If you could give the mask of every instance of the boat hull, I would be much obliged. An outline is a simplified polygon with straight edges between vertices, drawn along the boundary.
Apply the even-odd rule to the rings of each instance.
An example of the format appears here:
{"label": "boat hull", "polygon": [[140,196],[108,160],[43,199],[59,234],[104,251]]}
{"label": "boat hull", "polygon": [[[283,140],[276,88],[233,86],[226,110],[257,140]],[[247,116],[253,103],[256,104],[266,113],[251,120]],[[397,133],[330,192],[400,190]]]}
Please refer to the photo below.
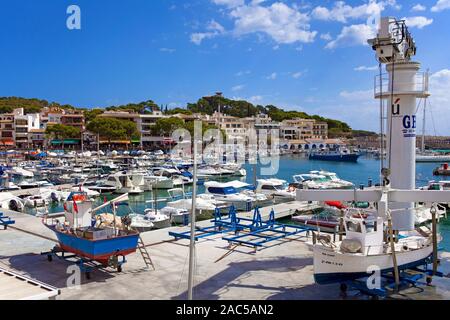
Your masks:
{"label": "boat hull", "polygon": [[78,237],[74,235],[65,233],[59,231],[53,226],[47,226],[53,231],[54,231],[58,239],[59,246],[65,251],[72,253],[84,258],[96,261],[104,265],[107,265],[110,257],[115,256],[124,256],[135,252],[137,247],[139,234],[135,234],[99,240],[92,240]]}
{"label": "boat hull", "polygon": [[[314,246],[314,278],[316,283],[321,284],[325,284],[340,283],[369,276],[373,273],[369,273],[370,267],[377,266],[382,273],[393,271],[393,265],[392,256],[389,254],[370,255],[346,254],[339,253],[319,245]],[[432,245],[426,245],[423,248],[404,252],[396,252],[396,256],[399,270],[406,269],[418,266],[423,265],[428,258],[432,255],[433,250]]]}
{"label": "boat hull", "polygon": [[360,156],[359,154],[348,154],[336,155],[316,154],[310,154],[309,159],[310,160],[328,161],[339,162],[357,162],[357,161]]}

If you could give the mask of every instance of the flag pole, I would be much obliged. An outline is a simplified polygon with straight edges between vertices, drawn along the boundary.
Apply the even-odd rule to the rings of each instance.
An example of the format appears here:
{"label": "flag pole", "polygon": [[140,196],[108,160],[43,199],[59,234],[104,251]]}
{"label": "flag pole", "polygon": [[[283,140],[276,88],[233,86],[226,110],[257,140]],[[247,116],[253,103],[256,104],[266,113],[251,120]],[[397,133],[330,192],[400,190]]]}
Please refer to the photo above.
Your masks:
{"label": "flag pole", "polygon": [[197,141],[196,137],[197,125],[194,125],[194,137],[193,141],[194,141],[193,151],[194,155],[193,160],[193,187],[192,196],[191,219],[190,241],[189,260],[188,287],[188,300],[193,300],[194,271],[195,244],[195,232],[196,210],[196,205],[197,183]]}

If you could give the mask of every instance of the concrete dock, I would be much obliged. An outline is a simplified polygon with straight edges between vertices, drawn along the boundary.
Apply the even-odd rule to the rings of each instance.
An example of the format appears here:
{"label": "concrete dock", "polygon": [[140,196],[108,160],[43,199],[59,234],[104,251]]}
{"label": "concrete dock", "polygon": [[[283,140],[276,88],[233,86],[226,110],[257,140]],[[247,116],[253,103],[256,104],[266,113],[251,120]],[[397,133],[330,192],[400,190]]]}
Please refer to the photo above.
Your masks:
{"label": "concrete dock", "polygon": [[[157,270],[147,269],[139,253],[127,256],[128,263],[124,265],[123,272],[119,273],[111,270],[95,270],[90,280],[81,275],[81,286],[72,288],[73,279],[69,262],[57,259],[50,262],[39,253],[50,250],[55,244],[55,237],[41,222],[39,218],[20,213],[4,211],[16,221],[16,225],[6,230],[0,230],[0,267],[7,269],[61,289],[61,293],[56,299],[106,299],[110,300],[135,299],[185,299],[187,295],[188,251],[188,240],[175,241],[168,234],[168,230],[183,231],[188,229],[177,227],[143,233],[142,238]],[[233,251],[229,251],[228,242],[221,239],[221,234],[199,240],[196,247],[196,266],[194,295],[195,299],[231,299],[242,300],[255,299],[259,300],[268,299],[341,299],[338,285],[319,286],[314,283],[313,274],[311,243],[303,236],[296,236],[268,244],[272,246],[256,252],[250,247],[238,247]],[[432,286],[427,287],[419,294],[415,291],[401,295],[399,299],[450,299],[450,278],[435,278]],[[443,272],[450,275],[450,254],[445,252],[441,255]],[[347,299],[367,299],[366,296],[350,292]],[[202,221],[200,225],[207,225],[209,221]]]}

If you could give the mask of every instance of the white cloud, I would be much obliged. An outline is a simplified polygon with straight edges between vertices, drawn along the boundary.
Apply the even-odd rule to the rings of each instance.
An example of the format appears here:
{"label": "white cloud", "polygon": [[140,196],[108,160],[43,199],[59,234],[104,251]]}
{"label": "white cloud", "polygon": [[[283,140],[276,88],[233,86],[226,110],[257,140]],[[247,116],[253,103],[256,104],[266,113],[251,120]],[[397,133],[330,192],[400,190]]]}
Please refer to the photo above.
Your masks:
{"label": "white cloud", "polygon": [[264,98],[260,95],[256,95],[254,96],[250,96],[252,97],[248,98],[248,101],[254,104],[261,102],[263,99]]}
{"label": "white cloud", "polygon": [[337,1],[332,9],[329,9],[325,7],[319,6],[314,9],[311,14],[313,18],[320,20],[331,21],[336,21],[346,23],[351,19],[366,19],[373,16],[379,16],[387,4],[392,5],[396,2],[384,2],[370,1],[369,3],[358,6],[353,7],[347,4],[343,1]]}
{"label": "white cloud", "polygon": [[411,10],[411,11],[418,12],[422,11],[426,11],[426,7],[424,5],[420,4],[417,4],[413,6]]}
{"label": "white cloud", "polygon": [[367,40],[376,36],[376,26],[371,26],[364,24],[360,24],[358,25],[344,26],[341,32],[336,39],[328,43],[325,48],[330,49],[334,49],[338,47],[345,47],[359,45],[367,45]]}
{"label": "white cloud", "polygon": [[326,34],[321,34],[320,37],[322,40],[328,41],[332,40],[332,35],[331,37],[330,33],[324,33]]}
{"label": "white cloud", "polygon": [[450,135],[450,126],[447,124],[450,123],[450,115],[448,111],[450,106],[450,69],[443,69],[430,76],[430,90],[431,96],[429,100],[427,115],[427,128],[428,134],[434,134],[434,127],[435,127],[438,135]]}
{"label": "white cloud", "polygon": [[369,66],[371,67],[365,66],[359,66],[353,69],[356,71],[372,71],[380,69],[378,68],[380,67],[376,65],[374,66]]}
{"label": "white cloud", "polygon": [[274,72],[272,74],[266,77],[266,79],[271,80],[275,80],[277,78],[277,74],[278,73]]}
{"label": "white cloud", "polygon": [[243,89],[245,86],[246,85],[237,85],[235,86],[234,86],[230,89],[234,92],[239,91]]}
{"label": "white cloud", "polygon": [[448,109],[450,102],[450,69],[444,69],[435,73],[430,76],[430,90],[432,99],[436,102],[443,103],[447,103],[444,109]]}
{"label": "white cloud", "polygon": [[297,79],[301,77],[303,73],[301,72],[295,72],[297,73],[293,73],[292,76],[293,78]]}
{"label": "white cloud", "polygon": [[421,16],[417,16],[413,17],[406,17],[402,19],[405,20],[408,27],[414,28],[415,27],[421,29],[433,23],[433,19],[429,19],[425,17]]}
{"label": "white cloud", "polygon": [[240,71],[235,74],[235,76],[239,77],[242,76],[247,75],[251,73],[251,71],[247,70],[243,70],[245,71]]}
{"label": "white cloud", "polygon": [[223,26],[218,23],[214,20],[212,20],[208,23],[207,28],[208,32],[203,32],[195,33],[191,34],[190,39],[190,41],[197,45],[200,45],[204,39],[210,39],[222,34],[226,32]]}
{"label": "white cloud", "polygon": [[266,34],[272,38],[275,42],[288,44],[298,42],[308,43],[313,42],[317,32],[315,31],[310,31],[309,18],[307,14],[301,13],[298,9],[289,6],[281,2],[276,2],[268,6],[261,6],[262,1],[253,1],[249,4],[236,7],[229,13],[235,24],[234,33],[237,37],[253,33],[261,33]]}
{"label": "white cloud", "polygon": [[450,9],[450,0],[438,0],[438,1],[431,9],[432,12],[439,12],[448,9]]}
{"label": "white cloud", "polygon": [[245,0],[212,0],[212,2],[218,5],[224,5],[230,8],[236,7],[245,4]]}

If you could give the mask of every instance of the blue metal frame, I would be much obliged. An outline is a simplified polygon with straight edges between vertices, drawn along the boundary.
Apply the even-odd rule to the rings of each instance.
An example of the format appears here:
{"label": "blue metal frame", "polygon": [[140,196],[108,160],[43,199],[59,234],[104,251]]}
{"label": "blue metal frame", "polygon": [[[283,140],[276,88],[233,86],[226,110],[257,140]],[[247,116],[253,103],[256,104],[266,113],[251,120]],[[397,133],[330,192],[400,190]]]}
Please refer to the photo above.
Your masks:
{"label": "blue metal frame", "polygon": [[13,220],[8,216],[4,216],[2,212],[0,212],[0,225],[3,226],[4,230],[6,230],[9,224],[10,225],[15,224],[15,220]]}
{"label": "blue metal frame", "polygon": [[[255,248],[262,247],[267,243],[312,230],[311,228],[302,226],[282,224],[276,223],[275,218],[275,213],[273,209],[272,210],[267,221],[262,221],[260,213],[257,207],[254,212],[253,220],[247,219],[243,220],[252,221],[252,224],[248,226],[251,232],[233,237],[225,237],[222,239],[227,241],[231,244],[247,245]],[[267,232],[276,233],[272,235],[268,235]],[[245,238],[253,238],[247,240]]]}
{"label": "blue metal frame", "polygon": [[[361,278],[356,280],[341,282],[341,291],[343,286],[360,291],[360,292],[376,298],[381,297],[386,298],[395,287],[395,278],[392,272],[385,272],[380,275],[384,281],[382,288],[369,289],[367,286],[367,281],[368,277]],[[400,281],[399,285],[400,287],[411,286],[416,286],[419,284],[425,285],[429,284],[421,281],[424,277],[436,276],[440,277],[444,276],[442,272],[437,272],[433,275],[433,270],[428,269],[428,264],[432,263],[432,258],[427,258],[424,262],[423,266],[413,267],[401,270],[399,276]],[[411,271],[417,272],[419,273],[411,273]]]}
{"label": "blue metal frame", "polygon": [[[76,255],[71,253],[67,254],[68,252],[62,249],[58,246],[55,246],[51,251],[47,252],[41,252],[41,255],[46,255],[49,261],[51,262],[53,257],[73,263],[79,267],[81,272],[86,274],[89,279],[90,273],[96,269],[104,269],[105,266],[93,260]],[[123,264],[127,263],[126,256],[120,255],[122,259],[118,261],[117,266],[117,270],[120,272]],[[70,259],[76,259],[74,261]]]}

